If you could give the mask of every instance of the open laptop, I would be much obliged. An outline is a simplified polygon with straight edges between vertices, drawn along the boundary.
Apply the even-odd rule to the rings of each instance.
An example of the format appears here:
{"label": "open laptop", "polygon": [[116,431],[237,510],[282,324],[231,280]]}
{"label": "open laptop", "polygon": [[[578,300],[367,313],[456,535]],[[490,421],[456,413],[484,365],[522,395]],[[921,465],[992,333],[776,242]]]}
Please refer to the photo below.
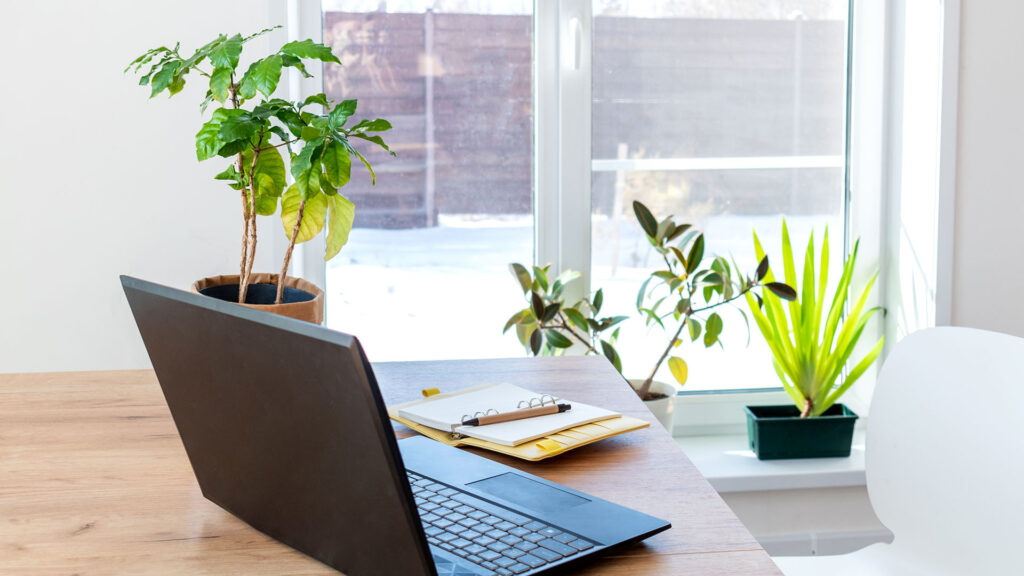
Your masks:
{"label": "open laptop", "polygon": [[203,495],[259,530],[351,576],[450,576],[536,574],[583,560],[615,546],[637,541],[669,528],[669,523],[419,436],[397,442],[372,370],[356,337],[318,326],[124,276],[121,282]]}

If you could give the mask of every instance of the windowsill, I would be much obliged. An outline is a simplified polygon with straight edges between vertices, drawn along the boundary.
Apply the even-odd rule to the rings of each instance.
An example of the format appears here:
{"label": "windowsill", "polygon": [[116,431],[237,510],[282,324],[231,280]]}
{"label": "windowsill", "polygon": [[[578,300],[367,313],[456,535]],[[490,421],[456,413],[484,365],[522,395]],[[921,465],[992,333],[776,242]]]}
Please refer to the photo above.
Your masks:
{"label": "windowsill", "polygon": [[749,448],[746,435],[678,436],[676,441],[713,487],[720,493],[865,486],[864,448],[865,432],[859,429],[855,430],[851,455],[847,458],[830,458],[760,461]]}

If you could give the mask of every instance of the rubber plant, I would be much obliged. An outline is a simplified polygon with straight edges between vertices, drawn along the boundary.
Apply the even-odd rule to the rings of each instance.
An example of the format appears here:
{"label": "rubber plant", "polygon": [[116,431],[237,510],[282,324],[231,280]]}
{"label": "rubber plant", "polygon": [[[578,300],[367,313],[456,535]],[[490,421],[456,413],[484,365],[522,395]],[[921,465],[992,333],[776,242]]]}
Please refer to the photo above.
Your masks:
{"label": "rubber plant", "polygon": [[[859,246],[859,239],[845,261],[841,275],[825,316],[826,288],[828,283],[829,253],[828,229],[826,227],[819,262],[815,259],[813,230],[807,245],[802,273],[802,285],[798,287],[798,297],[790,299],[785,306],[776,295],[765,295],[762,301],[747,294],[747,302],[753,316],[773,355],[773,366],[786,391],[804,418],[818,416],[827,410],[861,377],[880,354],[884,343],[883,336],[840,382],[841,376],[868,322],[881,307],[866,308],[870,292],[878,276],[877,271],[846,313],[846,307],[850,300],[851,284]],[[785,282],[797,288],[797,277],[788,228],[783,221],[782,230],[782,250]],[[753,236],[755,251],[760,259],[764,251],[756,232]],[[765,280],[773,281],[773,273],[769,268]]]}
{"label": "rubber plant", "polygon": [[738,266],[719,256],[712,258],[710,264],[705,264],[705,235],[690,224],[677,222],[671,216],[658,220],[642,202],[633,201],[634,212],[649,242],[662,259],[663,267],[651,273],[638,290],[636,306],[648,326],[657,325],[671,335],[657,361],[636,392],[646,399],[659,367],[667,360],[670,371],[680,385],[685,384],[688,376],[688,366],[681,356],[672,354],[673,350],[682,344],[685,330],[692,341],[702,340],[705,347],[721,344],[720,336],[724,328],[723,317],[715,310],[746,296],[753,297],[755,289],[766,288],[778,297],[789,299],[795,297],[793,288],[783,283],[765,279],[769,268],[768,257],[761,253],[758,257],[759,264],[752,276],[740,276]]}
{"label": "rubber plant", "polygon": [[[579,279],[582,274],[573,270],[565,270],[553,281],[549,281],[550,265],[532,268],[532,273],[523,265],[514,262],[509,268],[519,284],[527,301],[527,306],[510,317],[504,326],[503,334],[514,326],[519,340],[533,355],[555,355],[575,345],[581,345],[586,354],[603,354],[621,374],[622,368],[621,360],[615,348],[619,324],[629,317],[625,316],[598,317],[603,305],[603,291],[599,289],[591,298],[582,298],[571,304],[566,303],[564,293],[566,286]],[[609,337],[603,334],[610,330]]]}
{"label": "rubber plant", "polygon": [[[272,54],[254,61],[242,72],[239,67],[243,46],[274,28],[247,36],[222,34],[186,57],[180,53],[180,45],[150,49],[130,63],[125,72],[139,73],[149,64],[138,85],[151,87],[150,98],[166,91],[170,97],[182,91],[189,76],[200,75],[209,86],[199,108],[203,114],[212,103],[214,110],[195,136],[196,159],[229,158],[232,164],[214,177],[240,193],[243,225],[239,271],[239,301],[244,303],[257,247],[257,215],[270,216],[279,211],[288,244],[278,281],[276,304],[282,301],[284,280],[295,244],[314,238],[327,228],[325,261],[335,257],[347,241],[354,217],[354,204],[338,191],[350,181],[352,157],[356,158],[368,169],[372,184],[376,179],[371,164],[351,143],[355,138],[378,146],[394,155],[378,133],[392,128],[385,119],[364,120],[347,127],[348,120],[356,112],[357,100],[331,101],[322,92],[296,102],[274,97],[284,68],[294,68],[308,79],[305,63],[311,60],[341,64],[330,48],[309,39],[286,43]],[[288,186],[282,147],[286,151],[293,183]]]}
{"label": "rubber plant", "polygon": [[[655,374],[666,360],[673,375],[680,384],[686,383],[687,365],[680,356],[670,356],[672,350],[680,345],[685,329],[693,341],[703,338],[704,346],[717,344],[725,322],[714,309],[734,302],[755,289],[764,287],[785,298],[794,297],[793,289],[780,282],[761,283],[768,270],[768,259],[763,255],[753,277],[738,277],[733,266],[724,258],[715,257],[710,265],[704,266],[704,235],[688,224],[674,222],[671,216],[659,221],[643,203],[633,202],[634,212],[649,242],[661,257],[666,266],[651,273],[638,290],[636,306],[648,326],[658,325],[672,334],[663,352],[636,392],[641,399],[648,399]],[[621,374],[622,362],[616,348],[620,325],[628,316],[598,317],[603,303],[603,292],[599,289],[592,298],[567,306],[562,296],[565,285],[580,277],[579,272],[566,270],[554,282],[548,283],[548,268],[533,267],[533,274],[520,264],[512,264],[510,268],[520,284],[529,305],[508,319],[505,331],[515,326],[520,342],[533,354],[557,354],[575,345],[581,346],[586,354],[604,354]],[[609,338],[603,335],[611,329]]]}

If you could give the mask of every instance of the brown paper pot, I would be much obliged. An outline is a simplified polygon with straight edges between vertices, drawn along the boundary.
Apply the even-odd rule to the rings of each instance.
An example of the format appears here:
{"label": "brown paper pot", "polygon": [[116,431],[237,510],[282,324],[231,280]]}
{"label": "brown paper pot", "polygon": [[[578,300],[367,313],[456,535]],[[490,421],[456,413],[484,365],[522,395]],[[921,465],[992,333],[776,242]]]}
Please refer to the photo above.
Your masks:
{"label": "brown paper pot", "polygon": [[[321,325],[324,317],[324,292],[314,284],[300,278],[286,277],[284,293],[281,304],[274,304],[277,288],[277,274],[255,273],[251,276],[244,306]],[[192,292],[231,302],[237,302],[238,296],[239,275],[224,275],[204,278],[197,281],[191,287]]]}

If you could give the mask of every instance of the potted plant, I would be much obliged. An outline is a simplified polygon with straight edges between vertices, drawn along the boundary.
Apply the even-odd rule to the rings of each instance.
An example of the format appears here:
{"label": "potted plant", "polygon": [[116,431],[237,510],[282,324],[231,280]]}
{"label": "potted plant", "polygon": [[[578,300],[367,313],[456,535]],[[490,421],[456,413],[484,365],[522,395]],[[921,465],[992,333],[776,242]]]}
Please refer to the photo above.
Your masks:
{"label": "potted plant", "polygon": [[633,201],[634,212],[649,242],[662,259],[663,267],[651,273],[638,290],[636,307],[649,327],[656,325],[670,335],[660,356],[645,379],[631,381],[640,396],[656,414],[663,414],[664,422],[671,422],[676,390],[672,385],[654,380],[659,368],[667,361],[671,373],[680,387],[687,382],[689,368],[681,355],[673,355],[672,351],[682,344],[686,332],[692,342],[701,340],[705,347],[721,345],[720,336],[724,328],[723,318],[715,309],[734,302],[762,286],[787,298],[793,290],[788,285],[775,282],[762,283],[768,268],[768,257],[761,254],[754,276],[739,276],[739,268],[720,256],[714,257],[709,265],[704,265],[705,240],[703,234],[689,224],[677,222],[670,216],[659,221],[642,202]]}
{"label": "potted plant", "polygon": [[[733,302],[759,286],[768,269],[768,257],[762,257],[755,276],[739,278],[734,275],[734,268],[724,258],[716,257],[709,266],[701,267],[704,257],[704,235],[688,224],[678,224],[670,217],[658,221],[646,206],[634,201],[634,212],[649,241],[665,263],[665,267],[652,273],[640,287],[637,298],[637,308],[649,326],[657,325],[673,334],[646,378],[630,380],[638,395],[666,428],[670,429],[676,388],[654,380],[657,370],[667,361],[674,378],[681,386],[687,380],[687,366],[682,357],[670,353],[683,341],[683,331],[687,330],[692,342],[702,338],[706,348],[718,343],[724,322],[714,309]],[[548,283],[547,273],[550,267],[533,267],[533,275],[521,264],[512,264],[510,268],[520,284],[529,305],[509,318],[505,326],[506,332],[515,325],[518,339],[533,354],[557,354],[575,345],[581,346],[586,354],[603,354],[622,373],[622,361],[615,347],[619,334],[617,325],[629,317],[625,316],[598,317],[603,303],[603,293],[599,289],[590,300],[585,298],[569,306],[563,299],[564,286],[580,277],[578,272],[566,270],[554,282]],[[789,298],[793,289],[781,283],[772,282],[762,285]]]}
{"label": "potted plant", "polygon": [[[182,91],[189,76],[200,75],[209,86],[199,108],[203,114],[211,104],[215,107],[194,138],[199,162],[217,157],[231,160],[226,169],[215,177],[240,193],[242,213],[241,255],[238,274],[204,278],[193,284],[192,291],[320,324],[323,318],[323,291],[308,281],[285,276],[295,246],[327,230],[325,261],[335,257],[347,241],[354,217],[354,205],[338,191],[350,181],[352,156],[364,164],[375,184],[373,167],[352,144],[354,138],[372,143],[392,153],[378,134],[392,127],[384,119],[364,120],[347,127],[348,119],[356,112],[356,99],[333,103],[322,92],[296,102],[273,97],[284,68],[294,68],[308,78],[304,61],[340,62],[328,47],[308,39],[286,43],[274,53],[252,62],[243,73],[238,66],[244,45],[272,29],[249,35],[221,35],[186,57],[179,52],[180,45],[150,49],[124,69],[137,74],[150,65],[138,84],[151,87],[151,98],[166,91],[171,97]],[[252,272],[257,246],[257,215],[272,216],[279,210],[288,243],[280,274]],[[288,186],[285,151],[293,182]]]}
{"label": "potted plant", "polygon": [[[772,352],[774,369],[794,404],[778,406],[746,406],[749,443],[759,459],[827,457],[849,457],[856,414],[847,407],[836,402],[865,372],[878,357],[883,347],[884,337],[842,378],[843,372],[869,320],[880,307],[866,309],[869,294],[878,275],[877,271],[845,315],[859,244],[858,239],[846,260],[826,315],[825,305],[829,258],[828,232],[827,227],[822,244],[819,268],[815,274],[814,236],[812,231],[805,253],[802,284],[785,305],[776,291],[759,299],[747,294],[746,300],[757,325]],[[782,236],[784,275],[787,284],[797,287],[794,259],[787,226],[783,221]],[[763,257],[764,251],[755,231],[754,244],[757,257]],[[769,268],[765,280],[773,281],[773,273]]]}

